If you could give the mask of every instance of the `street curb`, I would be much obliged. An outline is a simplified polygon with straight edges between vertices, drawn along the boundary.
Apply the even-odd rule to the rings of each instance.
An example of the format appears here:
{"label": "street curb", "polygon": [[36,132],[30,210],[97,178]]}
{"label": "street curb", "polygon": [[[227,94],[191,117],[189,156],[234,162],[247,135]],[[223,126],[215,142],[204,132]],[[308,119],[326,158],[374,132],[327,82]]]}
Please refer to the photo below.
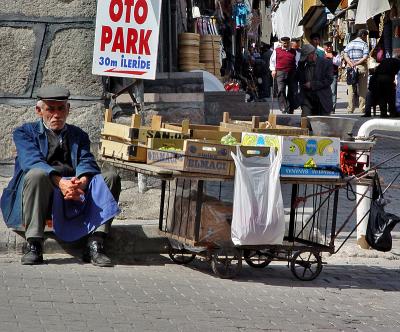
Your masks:
{"label": "street curb", "polygon": [[[138,254],[161,254],[168,253],[169,247],[169,243],[167,238],[160,235],[158,231],[158,226],[153,223],[149,224],[139,224],[136,222],[125,222],[122,224],[118,223],[112,227],[110,236],[106,243],[105,248],[110,255],[127,256]],[[84,239],[69,243],[56,239],[53,233],[49,232],[46,236],[44,244],[44,254],[76,254],[82,251],[87,241]],[[21,233],[6,228],[0,235],[0,254],[22,254],[25,244],[25,240]]]}

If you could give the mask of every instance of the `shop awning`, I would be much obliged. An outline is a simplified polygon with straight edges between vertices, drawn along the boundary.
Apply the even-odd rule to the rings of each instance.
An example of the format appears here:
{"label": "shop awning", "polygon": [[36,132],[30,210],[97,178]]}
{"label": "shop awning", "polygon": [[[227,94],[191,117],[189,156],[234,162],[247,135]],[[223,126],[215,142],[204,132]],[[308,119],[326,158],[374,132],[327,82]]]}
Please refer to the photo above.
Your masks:
{"label": "shop awning", "polygon": [[284,37],[296,38],[300,38],[303,34],[303,29],[299,23],[302,17],[302,7],[303,2],[299,0],[287,0],[283,2],[279,2],[279,6],[276,10],[272,15],[273,29],[274,34],[279,38]]}
{"label": "shop awning", "polygon": [[332,14],[335,14],[335,12],[339,5],[342,1],[343,0],[321,0],[322,4],[324,4]]}
{"label": "shop awning", "polygon": [[368,19],[369,19],[375,16],[388,10],[390,10],[390,7],[389,0],[373,0],[375,1],[367,0],[359,0],[358,3],[356,15],[355,24],[366,24]]}
{"label": "shop awning", "polygon": [[299,23],[299,25],[303,25],[305,29],[310,29],[314,27],[315,23],[319,21],[321,19],[321,15],[326,17],[325,7],[323,6],[313,6],[308,9],[308,10],[302,19]]}

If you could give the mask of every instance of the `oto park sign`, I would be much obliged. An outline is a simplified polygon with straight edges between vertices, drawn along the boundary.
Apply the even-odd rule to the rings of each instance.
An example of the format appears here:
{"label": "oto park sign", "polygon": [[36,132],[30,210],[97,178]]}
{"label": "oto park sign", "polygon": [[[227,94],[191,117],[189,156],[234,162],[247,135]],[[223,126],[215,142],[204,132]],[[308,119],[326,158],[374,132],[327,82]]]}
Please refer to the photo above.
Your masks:
{"label": "oto park sign", "polygon": [[157,63],[157,59],[161,6],[161,0],[98,0],[93,58],[92,73],[96,75],[123,77],[146,79],[155,79]]}

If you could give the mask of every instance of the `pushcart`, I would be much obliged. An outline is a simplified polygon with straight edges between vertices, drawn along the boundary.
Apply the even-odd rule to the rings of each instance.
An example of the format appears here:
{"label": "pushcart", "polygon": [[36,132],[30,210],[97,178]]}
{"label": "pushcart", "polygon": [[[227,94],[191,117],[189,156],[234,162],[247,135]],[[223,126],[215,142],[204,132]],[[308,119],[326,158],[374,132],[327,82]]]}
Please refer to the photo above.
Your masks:
{"label": "pushcart", "polygon": [[[263,268],[273,261],[286,261],[294,276],[301,280],[307,281],[315,279],[321,272],[323,266],[322,253],[336,254],[355,230],[357,225],[353,229],[336,249],[335,241],[356,210],[362,199],[365,198],[373,181],[366,176],[350,180],[334,179],[281,178],[281,182],[285,206],[285,234],[283,243],[278,245],[235,246],[230,239],[230,224],[232,213],[233,177],[209,174],[174,171],[150,165],[129,162],[103,157],[103,159],[117,167],[161,179],[161,192],[159,222],[159,232],[170,240],[169,256],[176,264],[188,264],[197,257],[203,258],[211,264],[212,271],[221,278],[233,278],[241,271],[243,259],[252,268]],[[338,225],[337,218],[339,190],[346,190],[356,196],[351,184],[361,185],[366,190],[362,193],[358,193],[358,202],[348,214],[347,218]]]}

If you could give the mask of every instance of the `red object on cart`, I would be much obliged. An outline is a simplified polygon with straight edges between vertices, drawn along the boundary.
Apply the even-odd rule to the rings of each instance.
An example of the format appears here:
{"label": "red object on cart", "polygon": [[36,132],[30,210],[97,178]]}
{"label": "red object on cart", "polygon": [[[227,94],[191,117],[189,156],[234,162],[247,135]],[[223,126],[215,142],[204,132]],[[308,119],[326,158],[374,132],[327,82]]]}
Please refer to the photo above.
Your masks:
{"label": "red object on cart", "polygon": [[357,155],[357,151],[348,149],[346,145],[342,147],[340,154],[340,168],[343,175],[347,175],[350,176],[359,174],[363,172],[366,163],[360,161]]}

